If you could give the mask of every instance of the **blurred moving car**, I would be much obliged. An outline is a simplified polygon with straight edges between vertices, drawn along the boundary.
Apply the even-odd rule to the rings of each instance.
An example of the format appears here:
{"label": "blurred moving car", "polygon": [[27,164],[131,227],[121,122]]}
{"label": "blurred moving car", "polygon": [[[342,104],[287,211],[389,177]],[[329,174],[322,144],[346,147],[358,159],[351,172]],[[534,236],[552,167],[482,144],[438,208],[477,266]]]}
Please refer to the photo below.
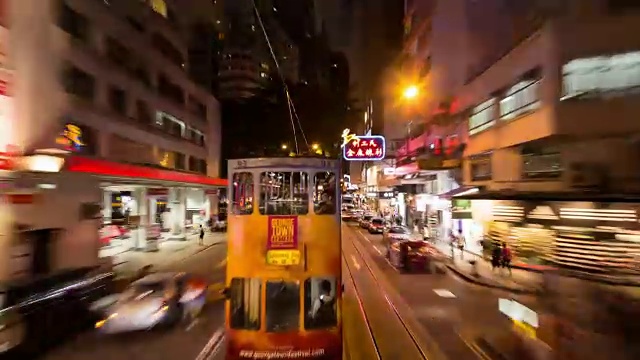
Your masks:
{"label": "blurred moving car", "polygon": [[377,217],[373,217],[375,218],[372,218],[368,225],[368,232],[372,234],[383,234],[385,225],[385,222],[383,218]]}
{"label": "blurred moving car", "polygon": [[372,214],[365,214],[360,218],[359,223],[360,227],[364,229],[367,229],[369,225],[369,223],[374,217],[374,215]]}
{"label": "blurred moving car", "polygon": [[71,339],[79,333],[91,328],[95,320],[90,310],[90,303],[109,294],[113,286],[114,274],[109,272],[103,273],[96,267],[85,267],[63,271],[31,280],[3,283],[0,289],[0,358],[31,359],[36,358],[50,348]]}
{"label": "blurred moving car", "polygon": [[191,312],[196,314],[200,312],[205,304],[207,288],[207,283],[201,278],[183,273],[154,273],[134,282],[122,293],[106,297],[95,302],[92,306],[92,310],[102,315],[102,320],[96,322],[95,327],[99,332],[109,334],[133,331],[148,330],[162,326],[171,326],[177,324]]}
{"label": "blurred moving car", "polygon": [[391,243],[388,249],[388,258],[391,265],[405,272],[422,272],[435,273],[439,272],[444,256],[431,244],[422,240],[406,240],[402,239]]}

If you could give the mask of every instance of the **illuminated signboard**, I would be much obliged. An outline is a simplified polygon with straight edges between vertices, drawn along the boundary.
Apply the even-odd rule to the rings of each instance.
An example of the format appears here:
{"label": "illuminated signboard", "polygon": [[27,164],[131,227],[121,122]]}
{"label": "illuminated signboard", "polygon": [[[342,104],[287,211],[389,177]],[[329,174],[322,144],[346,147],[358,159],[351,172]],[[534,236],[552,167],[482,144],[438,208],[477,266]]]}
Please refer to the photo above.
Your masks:
{"label": "illuminated signboard", "polygon": [[298,265],[300,262],[300,252],[298,249],[298,220],[296,216],[270,216],[268,220],[267,259],[267,264],[272,265],[283,266]]}
{"label": "illuminated signboard", "polygon": [[344,144],[343,149],[343,156],[345,160],[365,161],[378,160],[384,159],[385,155],[385,139],[381,136],[357,136]]}
{"label": "illuminated signboard", "polygon": [[76,152],[80,150],[85,145],[82,138],[83,134],[82,130],[79,126],[71,124],[66,124],[64,129],[56,139],[57,144],[62,146],[64,150],[72,152]]}

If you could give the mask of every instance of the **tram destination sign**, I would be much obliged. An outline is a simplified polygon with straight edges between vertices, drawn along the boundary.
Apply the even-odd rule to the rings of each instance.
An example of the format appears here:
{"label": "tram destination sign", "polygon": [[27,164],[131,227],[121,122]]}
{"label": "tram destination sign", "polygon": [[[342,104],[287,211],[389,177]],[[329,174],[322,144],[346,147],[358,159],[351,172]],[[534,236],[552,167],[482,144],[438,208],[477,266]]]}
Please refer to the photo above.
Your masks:
{"label": "tram destination sign", "polygon": [[382,136],[352,136],[351,138],[344,142],[343,151],[343,159],[350,161],[373,161],[385,159],[385,138]]}

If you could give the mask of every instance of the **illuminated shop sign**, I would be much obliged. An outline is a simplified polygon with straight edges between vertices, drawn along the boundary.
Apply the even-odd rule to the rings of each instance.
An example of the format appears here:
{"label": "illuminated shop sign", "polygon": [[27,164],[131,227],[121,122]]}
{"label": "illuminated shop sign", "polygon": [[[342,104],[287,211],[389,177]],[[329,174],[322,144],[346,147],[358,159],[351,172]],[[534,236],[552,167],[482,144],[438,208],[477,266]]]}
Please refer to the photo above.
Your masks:
{"label": "illuminated shop sign", "polygon": [[384,159],[385,155],[385,138],[381,136],[358,136],[343,145],[343,156],[345,160],[366,161],[375,161]]}
{"label": "illuminated shop sign", "polygon": [[394,198],[397,194],[396,192],[392,191],[385,191],[381,192],[369,192],[365,195],[370,198],[390,199]]}
{"label": "illuminated shop sign", "polygon": [[66,124],[63,130],[56,139],[56,144],[61,145],[64,150],[72,152],[77,152],[81,150],[85,145],[83,141],[83,133],[82,129],[78,126],[73,124]]}

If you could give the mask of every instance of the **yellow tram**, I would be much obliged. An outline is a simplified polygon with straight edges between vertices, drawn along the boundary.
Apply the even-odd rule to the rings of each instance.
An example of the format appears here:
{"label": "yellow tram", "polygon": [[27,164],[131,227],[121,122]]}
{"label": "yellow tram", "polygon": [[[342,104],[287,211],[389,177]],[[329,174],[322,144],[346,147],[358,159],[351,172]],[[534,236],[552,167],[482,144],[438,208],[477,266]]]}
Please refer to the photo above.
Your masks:
{"label": "yellow tram", "polygon": [[341,295],[341,245],[339,191],[340,168],[337,160],[294,157],[229,160],[229,202],[228,231],[226,327],[227,335],[226,360],[253,359],[314,359],[333,360],[342,359]]}

